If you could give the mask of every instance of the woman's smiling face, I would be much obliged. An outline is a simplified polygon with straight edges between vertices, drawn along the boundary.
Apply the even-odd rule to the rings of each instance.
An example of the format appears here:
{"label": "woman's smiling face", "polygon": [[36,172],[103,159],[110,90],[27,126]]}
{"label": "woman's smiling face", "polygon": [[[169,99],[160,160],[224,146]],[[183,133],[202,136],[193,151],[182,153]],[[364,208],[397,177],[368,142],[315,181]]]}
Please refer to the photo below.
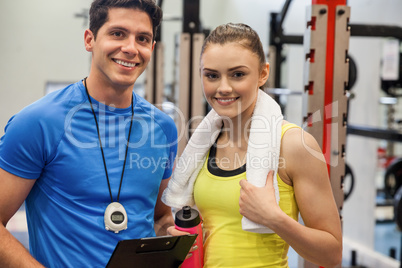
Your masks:
{"label": "woman's smiling face", "polygon": [[209,44],[201,56],[200,68],[202,85],[206,99],[212,108],[221,116],[233,119],[240,116],[244,119],[251,117],[255,104],[257,98],[258,90],[267,80],[269,72],[269,64],[261,66],[258,56],[242,45],[236,42],[232,42],[224,44]]}

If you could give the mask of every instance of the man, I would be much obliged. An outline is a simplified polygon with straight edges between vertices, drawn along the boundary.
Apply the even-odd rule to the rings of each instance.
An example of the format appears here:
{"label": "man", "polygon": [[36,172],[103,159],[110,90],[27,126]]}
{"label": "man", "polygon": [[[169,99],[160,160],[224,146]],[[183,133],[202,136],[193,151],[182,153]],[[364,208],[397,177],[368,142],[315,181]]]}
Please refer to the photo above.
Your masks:
{"label": "man", "polygon": [[[92,53],[91,69],[88,77],[59,91],[50,94],[30,105],[10,119],[0,143],[0,267],[82,267],[105,267],[118,240],[164,235],[167,227],[173,225],[171,210],[159,200],[170,178],[177,149],[176,145],[177,133],[173,120],[132,92],[134,84],[149,62],[154,46],[154,38],[163,13],[153,0],[94,0],[90,10],[90,26],[84,37],[86,50]],[[26,204],[30,249],[30,254],[4,227],[25,200]]]}

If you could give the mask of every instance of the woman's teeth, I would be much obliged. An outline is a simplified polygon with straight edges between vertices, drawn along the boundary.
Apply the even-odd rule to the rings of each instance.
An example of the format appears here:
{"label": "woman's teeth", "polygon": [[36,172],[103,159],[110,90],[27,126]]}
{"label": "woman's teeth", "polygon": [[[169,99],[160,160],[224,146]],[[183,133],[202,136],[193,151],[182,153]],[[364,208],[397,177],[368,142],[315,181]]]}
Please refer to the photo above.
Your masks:
{"label": "woman's teeth", "polygon": [[223,102],[229,102],[237,100],[235,99],[237,98],[233,98],[229,99],[218,99],[218,101]]}

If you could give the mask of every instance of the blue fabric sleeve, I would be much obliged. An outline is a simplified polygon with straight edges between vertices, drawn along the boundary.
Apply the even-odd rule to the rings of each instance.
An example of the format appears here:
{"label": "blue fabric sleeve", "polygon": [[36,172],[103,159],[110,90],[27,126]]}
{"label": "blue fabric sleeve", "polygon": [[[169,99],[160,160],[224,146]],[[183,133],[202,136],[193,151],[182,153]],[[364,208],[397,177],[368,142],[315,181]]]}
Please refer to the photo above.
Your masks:
{"label": "blue fabric sleeve", "polygon": [[11,118],[5,128],[5,134],[0,140],[0,167],[8,172],[20,177],[30,179],[37,179],[40,175],[51,153],[52,134],[52,124],[45,119],[41,110],[28,106],[19,113]]}
{"label": "blue fabric sleeve", "polygon": [[166,166],[165,172],[163,178],[164,179],[171,177],[171,176],[173,172],[174,164],[177,153],[177,144],[178,146],[177,137],[177,129],[175,125],[173,120],[168,120],[168,127],[166,132],[168,144],[167,144],[169,151],[168,150],[169,156]]}

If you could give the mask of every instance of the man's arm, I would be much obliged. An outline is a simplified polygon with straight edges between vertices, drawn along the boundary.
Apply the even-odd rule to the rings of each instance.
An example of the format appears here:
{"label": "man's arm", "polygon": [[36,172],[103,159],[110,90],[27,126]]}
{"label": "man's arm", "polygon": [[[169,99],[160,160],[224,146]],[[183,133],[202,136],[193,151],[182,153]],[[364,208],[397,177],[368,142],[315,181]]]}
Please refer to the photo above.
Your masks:
{"label": "man's arm", "polygon": [[161,197],[169,182],[170,178],[166,179],[163,179],[160,186],[157,200],[155,208],[154,221],[155,221],[154,228],[157,236],[160,236],[167,235],[167,228],[171,226],[174,226],[174,221],[171,209],[170,207],[166,205],[161,201]]}
{"label": "man's arm", "polygon": [[24,201],[32,188],[36,180],[24,179],[9,173],[0,168],[0,244],[0,267],[43,267],[40,263],[35,260],[18,240],[10,234],[10,232],[6,229],[6,225],[10,219],[16,212]]}

